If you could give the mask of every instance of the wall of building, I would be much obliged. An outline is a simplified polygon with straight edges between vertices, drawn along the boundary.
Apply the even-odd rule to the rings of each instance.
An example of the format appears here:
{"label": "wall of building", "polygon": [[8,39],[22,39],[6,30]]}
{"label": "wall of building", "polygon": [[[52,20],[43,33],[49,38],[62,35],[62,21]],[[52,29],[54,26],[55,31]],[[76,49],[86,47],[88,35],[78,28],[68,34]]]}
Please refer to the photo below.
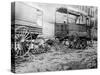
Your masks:
{"label": "wall of building", "polygon": [[43,34],[44,36],[53,37],[54,35],[54,29],[55,31],[54,27],[54,23],[44,22],[43,25]]}
{"label": "wall of building", "polygon": [[[15,2],[15,7],[11,7],[16,9],[14,11],[16,12],[12,12],[12,14],[16,15],[11,17],[14,18],[15,24],[23,25],[32,26],[38,27],[42,27],[42,12],[41,11],[26,4],[22,2]],[[13,9],[12,8],[12,10],[13,10]]]}
{"label": "wall of building", "polygon": [[[51,4],[34,3],[30,2],[31,3],[27,2],[28,3],[24,2],[16,2],[16,6],[15,9],[16,7],[15,12],[15,20],[16,24],[22,24],[30,26],[38,26],[38,25],[43,28],[42,33],[43,31],[43,35],[53,37],[55,33],[55,10],[58,8],[63,6],[63,5]],[[96,16],[93,14],[97,12],[90,12],[94,10],[96,11],[97,10],[92,8],[91,11],[87,9],[90,9],[84,6],[83,7],[81,6],[68,6],[79,10],[81,10],[88,13],[92,13],[92,15]],[[58,18],[57,21],[57,22],[61,22],[61,23],[66,20],[67,23],[67,21],[66,14],[63,14],[63,17],[59,15],[57,18]],[[38,21],[37,18],[36,12],[37,13],[41,15],[42,13],[42,16]],[[66,6],[64,6],[65,8],[67,8],[67,4]],[[36,23],[37,21],[37,25]]]}
{"label": "wall of building", "polygon": [[[14,14],[15,16],[12,15],[12,18],[14,18],[14,21],[11,22],[14,22],[16,24],[29,26],[38,27],[42,28],[42,32],[44,36],[46,36],[53,37],[54,35],[54,22],[50,21],[54,19],[55,15],[53,14],[54,15],[48,14],[46,14],[50,12],[47,10],[40,10],[41,7],[38,8],[31,4],[32,3],[19,2],[15,2],[15,8],[14,6],[15,10],[11,12],[13,13],[11,14]],[[53,13],[55,13],[54,11]],[[38,18],[39,17],[41,18]]]}

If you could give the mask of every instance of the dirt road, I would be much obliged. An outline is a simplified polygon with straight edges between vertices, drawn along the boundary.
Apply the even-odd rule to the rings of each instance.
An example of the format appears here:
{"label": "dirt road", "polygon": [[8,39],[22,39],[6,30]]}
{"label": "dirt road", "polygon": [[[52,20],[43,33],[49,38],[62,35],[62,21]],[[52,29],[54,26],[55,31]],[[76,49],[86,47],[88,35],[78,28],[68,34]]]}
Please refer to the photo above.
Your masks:
{"label": "dirt road", "polygon": [[31,55],[31,57],[26,61],[22,61],[18,64],[16,64],[16,73],[23,73],[34,72],[38,72],[53,71],[59,71],[66,70],[81,69],[85,69],[96,68],[97,66],[97,43],[96,45],[95,43],[93,47],[89,47],[84,50],[67,49],[63,51],[59,50],[61,51],[57,51],[53,50],[51,52],[35,55]]}

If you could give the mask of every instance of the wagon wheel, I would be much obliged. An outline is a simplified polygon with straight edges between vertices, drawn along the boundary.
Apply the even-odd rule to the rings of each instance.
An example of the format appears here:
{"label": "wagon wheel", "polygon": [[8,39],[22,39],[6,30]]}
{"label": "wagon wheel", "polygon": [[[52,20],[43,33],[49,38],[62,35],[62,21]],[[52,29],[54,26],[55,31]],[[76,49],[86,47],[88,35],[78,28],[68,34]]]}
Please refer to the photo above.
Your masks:
{"label": "wagon wheel", "polygon": [[15,31],[15,55],[16,59],[18,57],[24,57],[29,51],[29,44],[28,40],[33,38],[31,38],[31,34],[29,32],[27,28],[23,27],[19,28],[18,27]]}
{"label": "wagon wheel", "polygon": [[79,39],[79,37],[77,33],[73,33],[71,36],[70,35],[68,39],[69,43],[69,47],[72,48],[76,48],[78,39]]}
{"label": "wagon wheel", "polygon": [[76,49],[80,49],[81,40],[79,38],[76,43]]}
{"label": "wagon wheel", "polygon": [[87,41],[84,39],[82,39],[80,44],[80,48],[83,49],[85,49],[87,45]]}

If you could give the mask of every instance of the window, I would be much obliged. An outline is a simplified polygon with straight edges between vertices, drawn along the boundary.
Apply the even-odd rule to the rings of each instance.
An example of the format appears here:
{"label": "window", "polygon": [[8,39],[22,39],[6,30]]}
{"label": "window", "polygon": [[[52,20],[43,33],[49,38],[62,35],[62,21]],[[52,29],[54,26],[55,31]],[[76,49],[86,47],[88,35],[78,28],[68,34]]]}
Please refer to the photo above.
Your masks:
{"label": "window", "polygon": [[72,23],[76,24],[75,23],[76,16],[69,14],[68,15],[68,23],[70,24],[74,24]]}
{"label": "window", "polygon": [[77,24],[86,24],[86,17],[84,16],[79,16],[76,21]]}

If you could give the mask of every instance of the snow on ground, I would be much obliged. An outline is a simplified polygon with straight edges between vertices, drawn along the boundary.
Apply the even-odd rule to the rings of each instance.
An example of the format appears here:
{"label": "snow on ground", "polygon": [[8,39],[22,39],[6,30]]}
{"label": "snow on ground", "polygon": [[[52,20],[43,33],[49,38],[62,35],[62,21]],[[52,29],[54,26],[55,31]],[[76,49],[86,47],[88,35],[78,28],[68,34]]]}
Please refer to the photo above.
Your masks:
{"label": "snow on ground", "polygon": [[53,71],[60,71],[65,70],[80,69],[85,69],[96,68],[97,66],[97,61],[96,63],[97,59],[97,44],[95,43],[93,47],[89,47],[84,50],[80,50],[70,49],[66,48],[68,49],[62,51],[61,50],[59,51],[52,50],[51,52],[39,54],[37,55],[31,55],[31,58],[27,61],[20,62],[19,64],[16,64],[16,73],[23,73],[34,72],[38,72]]}

